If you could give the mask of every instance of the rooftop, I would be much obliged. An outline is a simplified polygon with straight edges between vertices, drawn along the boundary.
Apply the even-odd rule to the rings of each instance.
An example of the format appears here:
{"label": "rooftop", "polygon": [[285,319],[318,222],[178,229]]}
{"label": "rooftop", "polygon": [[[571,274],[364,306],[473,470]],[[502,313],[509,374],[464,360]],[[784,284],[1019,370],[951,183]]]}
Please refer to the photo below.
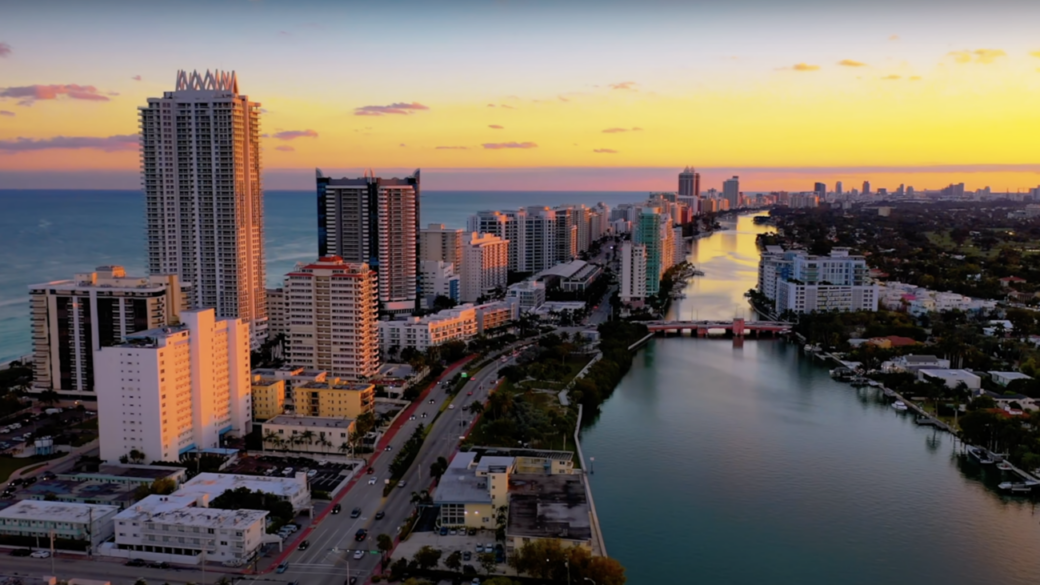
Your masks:
{"label": "rooftop", "polygon": [[19,497],[24,497],[42,501],[48,494],[61,500],[75,500],[102,501],[116,503],[128,503],[133,501],[139,483],[117,483],[113,481],[107,481],[102,477],[92,478],[62,479],[42,480],[31,485],[22,487],[17,493]]}
{"label": "rooftop", "polygon": [[556,538],[565,540],[588,541],[592,538],[590,511],[587,499],[583,475],[537,475],[515,474],[509,480],[510,503],[508,525],[505,533],[512,537]]}
{"label": "rooftop", "polygon": [[259,491],[292,500],[308,490],[305,477],[300,474],[296,477],[287,478],[271,476],[259,476],[216,473],[201,473],[181,486],[177,494],[207,494],[214,499],[226,491],[244,487],[252,491]]}
{"label": "rooftop", "polygon": [[316,427],[328,427],[333,428],[348,429],[354,421],[350,419],[331,417],[320,417],[289,415],[278,415],[266,421],[264,424],[305,427],[309,428]]}
{"label": "rooftop", "polygon": [[374,385],[367,383],[361,383],[341,381],[337,377],[330,380],[314,380],[306,382],[295,387],[298,390],[326,390],[330,389],[334,390],[351,391],[364,391],[370,389],[374,389]]}
{"label": "rooftop", "polygon": [[184,473],[186,468],[174,467],[139,465],[107,464],[101,464],[97,473],[76,473],[58,474],[63,478],[80,478],[78,480],[115,478],[130,479],[137,479],[145,481],[152,481]]}
{"label": "rooftop", "polygon": [[195,497],[175,494],[170,496],[151,495],[115,516],[117,520],[149,521],[187,526],[195,526],[213,528],[247,527],[263,519],[269,514],[265,511],[244,509],[230,510],[197,507]]}
{"label": "rooftop", "polygon": [[923,369],[919,372],[924,375],[940,378],[947,380],[977,380],[978,376],[975,374],[966,370],[960,369]]}
{"label": "rooftop", "polygon": [[991,371],[987,372],[992,376],[999,376],[1006,379],[1011,380],[1027,379],[1029,380],[1033,379],[1032,377],[1020,372]]}
{"label": "rooftop", "polygon": [[526,457],[541,458],[554,460],[569,461],[573,460],[574,453],[570,451],[545,450],[521,448],[513,448],[491,447],[476,446],[469,449],[468,453],[474,453],[478,456],[493,456]]}
{"label": "rooftop", "polygon": [[907,355],[902,357],[903,361],[909,364],[924,363],[930,363],[939,362],[939,357],[932,355]]}
{"label": "rooftop", "polygon": [[119,510],[117,506],[30,500],[23,500],[5,509],[0,510],[0,519],[11,520],[24,520],[79,523],[88,523],[92,518],[99,518]]}
{"label": "rooftop", "polygon": [[541,272],[536,275],[535,279],[539,279],[546,276],[554,275],[563,278],[570,278],[587,266],[587,262],[580,260],[573,260],[565,263],[558,264]]}

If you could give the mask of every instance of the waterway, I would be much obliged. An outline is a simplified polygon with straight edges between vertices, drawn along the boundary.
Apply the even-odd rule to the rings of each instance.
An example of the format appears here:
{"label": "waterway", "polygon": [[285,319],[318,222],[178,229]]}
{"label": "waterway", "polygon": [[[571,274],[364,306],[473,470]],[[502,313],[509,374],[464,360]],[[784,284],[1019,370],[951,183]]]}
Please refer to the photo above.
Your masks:
{"label": "waterway", "polygon": [[[954,437],[917,426],[876,398],[874,389],[857,389],[830,380],[826,367],[803,357],[795,346],[776,341],[747,341],[739,348],[727,339],[657,338],[638,354],[633,367],[582,439],[585,456],[594,458],[592,484],[609,554],[623,562],[633,585],[688,583],[748,585],[871,585],[974,584],[1035,585],[1040,582],[1040,514],[1029,500],[1002,497],[980,481],[980,469],[957,458]],[[726,224],[730,229],[696,241],[689,260],[707,274],[686,285],[687,298],[671,310],[685,318],[753,317],[742,295],[756,284],[758,255],[754,235],[766,229],[743,217]]]}

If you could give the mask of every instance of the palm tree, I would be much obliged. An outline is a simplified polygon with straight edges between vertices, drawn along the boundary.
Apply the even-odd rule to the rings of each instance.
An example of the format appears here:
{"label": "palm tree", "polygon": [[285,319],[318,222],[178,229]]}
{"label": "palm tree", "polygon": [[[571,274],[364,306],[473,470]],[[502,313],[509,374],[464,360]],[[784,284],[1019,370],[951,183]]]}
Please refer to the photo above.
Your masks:
{"label": "palm tree", "polygon": [[304,443],[309,446],[313,444],[315,436],[316,436],[314,432],[310,430],[306,430],[299,435],[301,444]]}
{"label": "palm tree", "polygon": [[342,455],[346,456],[347,452],[353,450],[349,441],[343,441],[338,448],[338,450]]}
{"label": "palm tree", "polygon": [[[318,444],[327,449],[327,448],[332,447],[332,443],[329,441],[324,433],[321,433],[318,438]],[[328,452],[323,449],[323,452]]]}
{"label": "palm tree", "polygon": [[277,446],[281,439],[277,433],[271,430],[266,430],[263,436],[262,447],[262,451],[266,452],[266,446],[269,442],[273,445]]}

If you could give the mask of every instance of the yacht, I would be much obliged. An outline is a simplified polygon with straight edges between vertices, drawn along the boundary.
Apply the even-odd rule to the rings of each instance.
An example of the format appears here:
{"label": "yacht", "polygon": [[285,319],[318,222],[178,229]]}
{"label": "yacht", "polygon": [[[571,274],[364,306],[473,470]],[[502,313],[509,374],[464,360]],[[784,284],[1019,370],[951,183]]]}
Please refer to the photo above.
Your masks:
{"label": "yacht", "polygon": [[895,409],[899,411],[904,411],[908,410],[908,408],[906,404],[902,401],[895,401],[891,406]]}

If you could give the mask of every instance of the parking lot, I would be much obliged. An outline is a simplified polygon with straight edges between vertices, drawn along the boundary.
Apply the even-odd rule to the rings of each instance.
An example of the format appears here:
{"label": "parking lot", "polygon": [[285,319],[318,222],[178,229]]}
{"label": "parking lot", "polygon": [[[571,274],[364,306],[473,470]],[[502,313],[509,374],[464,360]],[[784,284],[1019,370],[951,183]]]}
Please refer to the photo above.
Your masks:
{"label": "parking lot", "polygon": [[226,471],[230,473],[276,476],[285,476],[289,473],[304,472],[308,474],[312,491],[322,491],[331,493],[344,481],[349,478],[358,465],[357,463],[334,462],[325,460],[294,456],[263,455],[258,457],[243,457]]}
{"label": "parking lot", "polygon": [[[442,536],[437,532],[413,532],[407,540],[401,541],[395,549],[393,554],[393,558],[412,558],[417,551],[425,545],[442,551],[442,560],[456,550],[461,552],[463,556],[463,564],[469,564],[482,573],[478,558],[477,546],[481,546],[481,553],[488,544],[493,547],[498,544],[495,540],[493,531],[479,530],[475,535],[471,536],[466,533]],[[500,572],[506,566],[502,564],[498,568]],[[470,558],[466,561],[467,553]]]}
{"label": "parking lot", "polygon": [[19,416],[6,418],[0,425],[0,452],[21,448],[28,438],[30,441],[40,436],[54,436],[64,433],[70,433],[79,432],[71,429],[77,424],[96,417],[96,413],[75,408],[68,408],[59,413],[48,414],[44,412],[32,413],[27,412]]}

